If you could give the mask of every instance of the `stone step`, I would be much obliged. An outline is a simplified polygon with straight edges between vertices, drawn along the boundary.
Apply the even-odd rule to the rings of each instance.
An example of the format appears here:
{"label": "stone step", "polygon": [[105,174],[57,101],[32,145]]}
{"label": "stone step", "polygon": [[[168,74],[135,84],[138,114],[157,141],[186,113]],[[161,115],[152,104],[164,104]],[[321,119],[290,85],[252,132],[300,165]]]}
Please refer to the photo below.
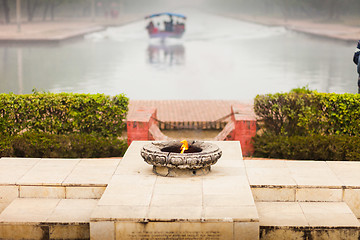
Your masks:
{"label": "stone step", "polygon": [[342,202],[257,202],[256,204],[259,216],[260,228],[260,239],[264,240],[271,239],[344,239],[348,240],[355,239],[359,239],[360,235],[360,224],[358,220],[346,203]]}
{"label": "stone step", "polygon": [[54,199],[32,198],[16,198],[10,205],[6,207],[0,215],[0,239],[90,239],[90,230],[89,228],[90,216],[98,201],[94,199]]}

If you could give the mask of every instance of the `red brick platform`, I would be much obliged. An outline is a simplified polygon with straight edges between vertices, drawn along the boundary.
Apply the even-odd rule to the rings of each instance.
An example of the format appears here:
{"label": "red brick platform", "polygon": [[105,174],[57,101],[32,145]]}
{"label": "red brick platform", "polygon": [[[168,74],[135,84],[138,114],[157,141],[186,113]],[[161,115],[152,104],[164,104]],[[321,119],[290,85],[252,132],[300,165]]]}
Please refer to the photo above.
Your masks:
{"label": "red brick platform", "polygon": [[[185,128],[202,129],[213,129],[216,127],[221,127],[222,123],[226,124],[218,135],[213,139],[217,141],[231,140],[229,141],[240,141],[243,156],[251,156],[255,150],[252,143],[252,139],[256,134],[257,129],[256,122],[256,117],[253,112],[251,105],[233,102],[213,101],[170,101],[172,104],[166,101],[152,101],[153,105],[146,105],[147,101],[133,101],[130,108],[130,112],[127,117],[127,130],[128,144],[135,140],[152,140],[161,141],[169,139],[159,130],[159,125],[165,127],[170,126],[175,129]],[[159,106],[163,106],[162,112],[167,114],[169,122],[158,120],[157,110]],[[227,108],[231,111],[227,112],[222,116],[217,114]],[[224,120],[229,118],[227,124]],[[194,121],[189,117],[194,116]],[[165,106],[160,103],[168,103]],[[231,104],[226,106],[226,103]],[[197,120],[198,122],[193,122]]]}
{"label": "red brick platform", "polygon": [[220,100],[130,100],[128,118],[131,118],[134,113],[134,109],[141,107],[149,107],[157,109],[157,119],[160,121],[159,124],[160,129],[222,129],[226,125],[230,118],[231,110],[231,106],[234,105],[240,106],[248,115],[254,115],[253,111],[252,104],[238,101]]}

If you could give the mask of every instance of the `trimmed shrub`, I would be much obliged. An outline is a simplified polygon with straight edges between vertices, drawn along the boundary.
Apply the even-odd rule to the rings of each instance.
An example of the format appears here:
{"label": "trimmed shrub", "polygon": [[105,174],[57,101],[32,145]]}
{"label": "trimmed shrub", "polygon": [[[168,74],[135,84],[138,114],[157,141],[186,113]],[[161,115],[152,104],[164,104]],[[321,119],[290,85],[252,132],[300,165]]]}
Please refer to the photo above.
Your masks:
{"label": "trimmed shrub", "polygon": [[272,134],[288,136],[306,136],[311,134],[332,135],[339,135],[360,136],[360,94],[354,94],[319,93],[315,91],[307,91],[293,91],[289,93],[279,93],[275,94],[259,95],[255,98],[254,107],[255,112],[263,124],[263,131]]}
{"label": "trimmed shrub", "polygon": [[254,156],[263,157],[287,159],[298,159],[356,161],[360,161],[360,151],[358,147],[360,143],[360,95],[356,94],[319,93],[315,91],[311,91],[305,88],[295,89],[288,93],[282,93],[262,95],[258,95],[255,99],[254,110],[258,117],[261,128],[258,135],[253,140],[255,151]]}
{"label": "trimmed shrub", "polygon": [[344,135],[322,135],[300,136],[267,135],[263,135],[254,137],[254,145],[255,151],[254,156],[261,157],[285,159],[304,160],[316,160],[339,161],[360,161],[360,137]]}
{"label": "trimmed shrub", "polygon": [[53,93],[36,93],[24,95],[8,94],[0,94],[0,133],[7,135],[13,135],[20,134],[24,132],[39,132],[55,134],[88,133],[104,136],[120,136],[125,127],[125,119],[128,109],[128,98],[123,95],[119,95],[112,97],[101,94],[84,94],[62,93],[57,94]]}
{"label": "trimmed shrub", "polygon": [[113,136],[105,137],[88,134],[73,134],[59,135],[46,133],[26,132],[26,133],[14,136],[0,136],[0,157],[24,157],[47,158],[88,158],[111,157],[122,157],[127,149],[127,141]]}

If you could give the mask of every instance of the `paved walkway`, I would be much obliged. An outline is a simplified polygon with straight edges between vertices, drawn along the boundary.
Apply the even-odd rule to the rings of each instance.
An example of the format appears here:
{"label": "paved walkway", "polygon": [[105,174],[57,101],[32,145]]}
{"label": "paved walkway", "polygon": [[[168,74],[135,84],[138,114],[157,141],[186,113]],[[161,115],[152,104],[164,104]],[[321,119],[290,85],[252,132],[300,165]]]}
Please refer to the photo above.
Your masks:
{"label": "paved walkway", "polygon": [[39,42],[50,41],[63,40],[85,34],[90,32],[99,31],[103,29],[103,27],[99,25],[94,23],[80,22],[38,22],[36,23],[29,23],[23,24],[21,28],[21,32],[18,32],[17,26],[13,24],[7,25],[0,25],[0,41],[16,42],[25,41],[29,42],[34,41],[41,41]]}
{"label": "paved walkway", "polygon": [[254,16],[238,15],[232,14],[234,15],[225,14],[228,16],[238,19],[251,22],[257,23],[262,25],[273,26],[282,26],[290,30],[300,32],[317,36],[351,42],[360,40],[360,27],[345,25],[346,24],[329,23],[325,23],[312,19],[308,20],[290,19],[286,20],[278,18]]}
{"label": "paved walkway", "polygon": [[122,25],[139,19],[139,16],[131,15],[123,15],[117,19],[96,19],[93,21],[90,19],[77,19],[49,21],[45,22],[41,21],[26,22],[22,23],[20,33],[16,23],[6,24],[8,25],[0,24],[0,42],[12,43],[35,42],[53,42],[62,41],[81,36],[93,32],[100,31],[108,26],[117,25]]}

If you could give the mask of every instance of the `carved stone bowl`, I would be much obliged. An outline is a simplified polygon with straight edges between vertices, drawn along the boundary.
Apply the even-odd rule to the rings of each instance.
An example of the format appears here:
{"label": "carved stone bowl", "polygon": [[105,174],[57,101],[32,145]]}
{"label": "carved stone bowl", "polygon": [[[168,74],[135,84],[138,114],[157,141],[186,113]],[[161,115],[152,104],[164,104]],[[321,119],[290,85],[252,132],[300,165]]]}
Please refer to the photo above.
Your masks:
{"label": "carved stone bowl", "polygon": [[179,176],[195,176],[207,174],[210,170],[212,165],[216,163],[221,156],[222,152],[217,145],[211,143],[200,141],[189,141],[189,149],[182,154],[180,153],[182,144],[180,141],[167,141],[165,142],[153,142],[144,146],[141,151],[141,156],[143,157],[144,161],[153,166],[153,172],[162,176],[170,176],[174,177]]}

